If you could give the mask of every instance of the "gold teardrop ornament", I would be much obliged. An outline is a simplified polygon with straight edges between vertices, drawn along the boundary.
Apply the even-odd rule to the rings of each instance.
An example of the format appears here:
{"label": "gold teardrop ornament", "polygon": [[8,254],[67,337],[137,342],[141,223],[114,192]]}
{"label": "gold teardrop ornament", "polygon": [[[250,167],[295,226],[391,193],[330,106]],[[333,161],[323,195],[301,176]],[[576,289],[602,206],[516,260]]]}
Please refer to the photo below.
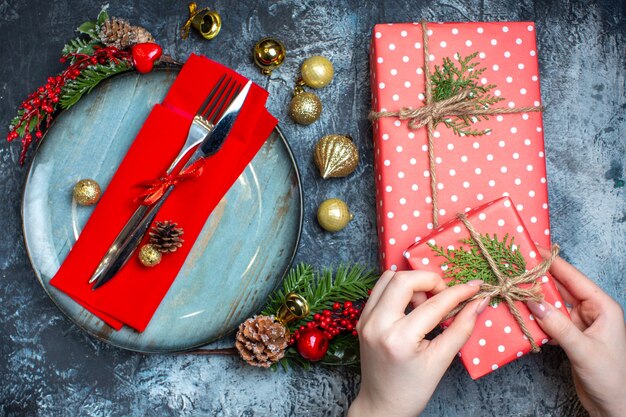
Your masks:
{"label": "gold teardrop ornament", "polygon": [[319,119],[322,109],[322,103],[318,96],[312,93],[299,90],[296,91],[289,105],[289,115],[297,124],[308,125]]}
{"label": "gold teardrop ornament", "polygon": [[332,134],[321,138],[317,143],[314,152],[314,160],[319,170],[320,174],[324,179],[344,177],[355,171],[359,161],[358,149],[349,136],[345,135]]}
{"label": "gold teardrop ornament", "polygon": [[336,198],[331,198],[321,203],[317,212],[317,218],[321,227],[330,232],[337,232],[345,228],[352,219],[353,215],[344,201]]}

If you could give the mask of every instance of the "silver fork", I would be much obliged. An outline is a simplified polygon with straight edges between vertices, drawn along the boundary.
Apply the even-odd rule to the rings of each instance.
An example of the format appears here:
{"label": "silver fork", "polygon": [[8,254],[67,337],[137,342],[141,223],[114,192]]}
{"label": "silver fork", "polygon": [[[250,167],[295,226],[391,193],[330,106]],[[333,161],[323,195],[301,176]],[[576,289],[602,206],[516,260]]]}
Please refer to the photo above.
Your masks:
{"label": "silver fork", "polygon": [[[183,158],[193,149],[204,140],[208,134],[212,131],[217,120],[226,107],[233,91],[237,85],[236,80],[224,74],[219,80],[200,107],[191,124],[186,141],[176,157],[166,171],[166,176],[172,173]],[[105,272],[118,251],[123,242],[127,239],[144,217],[150,208],[150,206],[140,205],[133,214],[115,239],[106,254],[104,255],[94,273],[89,280],[89,284],[95,282]],[[163,195],[159,201],[167,196]],[[153,205],[158,204],[157,200]]]}

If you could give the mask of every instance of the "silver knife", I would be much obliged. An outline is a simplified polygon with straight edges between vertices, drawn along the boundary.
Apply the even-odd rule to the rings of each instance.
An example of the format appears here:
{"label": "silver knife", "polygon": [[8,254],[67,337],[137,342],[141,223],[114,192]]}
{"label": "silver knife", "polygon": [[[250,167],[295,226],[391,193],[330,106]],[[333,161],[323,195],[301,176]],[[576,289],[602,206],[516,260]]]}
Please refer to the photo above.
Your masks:
{"label": "silver knife", "polygon": [[[161,199],[153,205],[143,218],[137,225],[130,234],[120,245],[115,256],[111,258],[108,264],[105,268],[101,269],[99,274],[96,278],[92,290],[94,290],[111,280],[130,258],[142,239],[144,235],[149,228],[161,207],[173,190],[175,186],[171,185],[166,191]],[[226,110],[211,132],[206,137],[184,166],[183,170],[202,158],[207,158],[219,151],[232,128],[250,89],[252,82],[249,80],[241,91]]]}

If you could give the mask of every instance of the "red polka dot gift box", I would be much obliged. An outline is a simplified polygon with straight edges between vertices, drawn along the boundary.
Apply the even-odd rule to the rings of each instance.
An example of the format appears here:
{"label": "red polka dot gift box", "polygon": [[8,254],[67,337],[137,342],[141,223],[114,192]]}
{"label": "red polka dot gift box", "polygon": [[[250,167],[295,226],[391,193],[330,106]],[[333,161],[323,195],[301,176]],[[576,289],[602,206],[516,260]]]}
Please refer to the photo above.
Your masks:
{"label": "red polka dot gift box", "polygon": [[406,248],[461,212],[503,196],[510,196],[534,240],[549,247],[550,237],[539,78],[534,24],[527,22],[473,23],[421,23],[379,24],[374,27],[371,48],[372,113],[370,117],[373,121],[377,218],[381,268],[396,270],[407,269],[409,265],[403,255]]}
{"label": "red polka dot gift box", "polygon": [[[535,268],[543,261],[520,215],[509,197],[503,197],[465,212],[466,223],[456,217],[439,227],[431,234],[419,240],[404,253],[412,269],[426,270],[443,275],[449,285],[477,278],[483,278],[486,283],[493,282],[495,278],[481,251],[476,248],[467,225],[473,228],[483,242],[502,273],[511,279]],[[480,314],[470,338],[460,351],[460,359],[473,379],[477,379],[510,362],[530,352],[532,348],[531,339],[537,348],[548,342],[549,336],[542,331],[523,301],[513,302],[527,331],[525,335],[520,323],[515,319],[508,304],[501,297],[492,299],[492,305]],[[531,283],[516,285],[523,290],[535,285],[544,300],[568,315],[565,305],[549,273],[540,271],[530,277]]]}

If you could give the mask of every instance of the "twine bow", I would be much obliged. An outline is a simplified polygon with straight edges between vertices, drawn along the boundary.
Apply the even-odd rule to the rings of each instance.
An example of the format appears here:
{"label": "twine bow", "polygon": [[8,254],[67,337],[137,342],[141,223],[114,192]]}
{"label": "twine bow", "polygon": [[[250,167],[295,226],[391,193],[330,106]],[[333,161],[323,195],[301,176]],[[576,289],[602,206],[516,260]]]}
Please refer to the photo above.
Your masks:
{"label": "twine bow", "polygon": [[463,116],[468,117],[482,115],[492,115],[542,111],[544,107],[534,106],[514,108],[491,108],[478,104],[472,100],[471,92],[464,91],[447,99],[439,101],[433,101],[432,84],[430,71],[428,63],[429,59],[428,34],[426,21],[421,21],[423,36],[424,65],[423,70],[425,82],[425,92],[424,105],[417,108],[406,107],[396,111],[371,111],[369,115],[370,120],[376,120],[383,117],[393,117],[403,120],[408,120],[409,129],[415,130],[423,127],[427,127],[427,143],[428,151],[433,224],[434,228],[439,227],[438,217],[439,213],[438,204],[438,195],[434,146],[434,131],[436,124],[447,116]]}
{"label": "twine bow", "polygon": [[[497,263],[486,248],[479,234],[464,214],[456,214],[469,232],[471,237],[478,246],[483,256],[487,261],[497,280],[497,284],[483,283],[480,288],[479,292],[469,299],[460,304],[447,315],[444,321],[454,316],[466,306],[471,301],[488,297],[500,297],[506,302],[509,309],[523,333],[530,343],[532,352],[538,352],[540,349],[526,325],[515,302],[532,300],[538,302],[543,300],[543,295],[540,290],[540,285],[536,280],[546,273],[559,252],[559,246],[555,244],[551,249],[550,257],[544,260],[535,267],[516,276],[509,276],[501,272]],[[533,284],[529,287],[522,285],[526,284]]]}
{"label": "twine bow", "polygon": [[204,167],[205,159],[200,159],[184,169],[183,169],[178,173],[165,176],[158,179],[145,181],[137,185],[147,189],[138,195],[135,201],[142,205],[149,206],[157,202],[164,195],[168,188],[188,179],[196,178],[202,175]]}

